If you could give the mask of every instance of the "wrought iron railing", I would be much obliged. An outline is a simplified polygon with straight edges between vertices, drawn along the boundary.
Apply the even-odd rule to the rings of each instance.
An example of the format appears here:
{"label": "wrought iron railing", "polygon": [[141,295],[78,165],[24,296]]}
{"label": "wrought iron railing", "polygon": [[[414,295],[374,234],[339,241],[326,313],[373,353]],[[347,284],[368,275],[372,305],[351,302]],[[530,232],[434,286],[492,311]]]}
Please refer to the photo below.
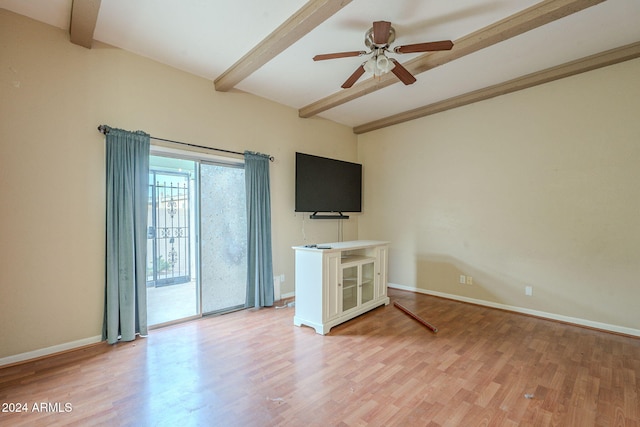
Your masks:
{"label": "wrought iron railing", "polygon": [[178,173],[150,170],[149,197],[148,260],[147,273],[147,286],[163,286],[189,282],[191,278],[191,259],[190,177],[188,173]]}

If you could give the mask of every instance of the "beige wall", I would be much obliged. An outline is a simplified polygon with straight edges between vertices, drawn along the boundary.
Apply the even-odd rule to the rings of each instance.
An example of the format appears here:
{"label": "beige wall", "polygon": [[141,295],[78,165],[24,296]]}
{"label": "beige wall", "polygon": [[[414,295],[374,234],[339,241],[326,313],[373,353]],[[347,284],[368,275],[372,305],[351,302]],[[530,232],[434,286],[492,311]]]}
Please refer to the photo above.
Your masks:
{"label": "beige wall", "polygon": [[[633,329],[640,333],[640,60],[630,61],[359,136],[358,155],[365,166],[364,213],[358,224],[360,237],[391,240],[390,282],[405,286]],[[473,276],[473,286],[458,284],[460,274]],[[525,286],[533,286],[533,296],[525,297]]]}
{"label": "beige wall", "polygon": [[[100,123],[131,130],[144,130],[155,136],[240,151],[247,149],[272,154],[277,160],[271,165],[274,269],[276,275],[285,274],[283,293],[293,292],[293,246],[309,241],[334,241],[338,239],[336,221],[310,221],[301,214],[294,214],[294,151],[300,151],[352,161],[357,159],[356,137],[349,128],[324,120],[302,120],[297,117],[297,111],[247,94],[215,92],[212,82],[99,43],[90,50],[69,43],[67,32],[0,10],[0,169],[2,204],[0,211],[0,358],[16,355],[87,339],[101,334],[104,298],[105,193],[103,136],[95,129]],[[356,238],[357,220],[345,221],[344,238]]]}

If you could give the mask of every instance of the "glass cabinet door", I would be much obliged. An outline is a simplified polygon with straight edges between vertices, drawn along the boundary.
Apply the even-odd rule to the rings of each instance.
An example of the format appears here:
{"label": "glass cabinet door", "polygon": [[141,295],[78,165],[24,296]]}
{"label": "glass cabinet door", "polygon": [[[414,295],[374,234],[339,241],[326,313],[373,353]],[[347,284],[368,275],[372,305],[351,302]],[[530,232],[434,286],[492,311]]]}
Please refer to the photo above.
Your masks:
{"label": "glass cabinet door", "polygon": [[342,273],[342,311],[346,311],[357,306],[358,288],[358,265],[343,268]]}
{"label": "glass cabinet door", "polygon": [[361,303],[366,303],[374,299],[374,288],[375,282],[374,277],[374,262],[370,262],[362,265],[361,298]]}

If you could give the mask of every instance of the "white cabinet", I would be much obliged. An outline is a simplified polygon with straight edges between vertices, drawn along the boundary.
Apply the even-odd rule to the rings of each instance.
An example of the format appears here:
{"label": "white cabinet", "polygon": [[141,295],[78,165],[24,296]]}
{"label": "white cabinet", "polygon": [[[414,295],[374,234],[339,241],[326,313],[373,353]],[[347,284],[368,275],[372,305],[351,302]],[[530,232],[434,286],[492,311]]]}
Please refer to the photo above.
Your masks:
{"label": "white cabinet", "polygon": [[293,248],[295,252],[295,294],[296,298],[294,322],[296,326],[306,325],[314,328],[318,334],[327,334],[332,327],[381,305],[388,304],[387,287],[388,241],[357,241],[330,243],[319,245],[320,249],[316,247],[297,246]]}

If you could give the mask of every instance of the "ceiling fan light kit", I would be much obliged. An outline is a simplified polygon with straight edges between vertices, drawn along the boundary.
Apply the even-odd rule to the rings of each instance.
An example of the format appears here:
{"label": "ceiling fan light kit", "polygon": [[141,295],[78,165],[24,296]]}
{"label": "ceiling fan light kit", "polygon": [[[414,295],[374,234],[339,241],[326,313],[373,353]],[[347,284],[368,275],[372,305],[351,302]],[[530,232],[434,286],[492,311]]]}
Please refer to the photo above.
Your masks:
{"label": "ceiling fan light kit", "polygon": [[[386,21],[376,21],[370,29],[365,33],[365,44],[371,51],[354,51],[323,54],[314,56],[314,61],[366,55],[371,55],[369,59],[360,65],[352,75],[343,83],[342,88],[350,88],[364,73],[371,73],[375,78],[392,71],[405,86],[413,83],[417,80],[411,73],[396,60],[387,56],[390,44],[395,41],[396,33],[390,22]],[[449,40],[440,41],[414,44],[394,47],[393,52],[398,54],[427,52],[431,51],[452,50],[453,42]]]}
{"label": "ceiling fan light kit", "polygon": [[380,76],[390,71],[394,68],[395,64],[385,56],[384,51],[380,54],[371,56],[367,61],[363,64],[365,71],[376,76]]}

